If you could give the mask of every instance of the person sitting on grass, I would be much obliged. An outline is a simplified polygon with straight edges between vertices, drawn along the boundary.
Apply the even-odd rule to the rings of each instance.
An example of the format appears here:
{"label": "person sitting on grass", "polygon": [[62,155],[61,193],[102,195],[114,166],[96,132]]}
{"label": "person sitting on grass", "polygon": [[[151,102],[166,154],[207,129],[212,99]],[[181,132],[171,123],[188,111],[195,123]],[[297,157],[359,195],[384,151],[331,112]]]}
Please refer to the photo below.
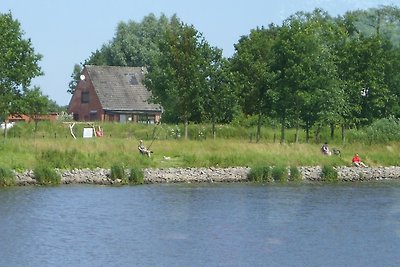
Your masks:
{"label": "person sitting on grass", "polygon": [[143,144],[143,140],[140,140],[140,144],[139,144],[138,148],[141,154],[146,155],[150,158],[152,151],[151,151],[145,147],[144,142]]}
{"label": "person sitting on grass", "polygon": [[329,155],[329,156],[331,155],[331,151],[329,149],[327,142],[326,142],[322,145],[321,150],[321,152],[325,155]]}
{"label": "person sitting on grass", "polygon": [[361,160],[358,154],[356,153],[352,159],[353,166],[354,164],[357,167],[366,167],[368,166],[364,164]]}

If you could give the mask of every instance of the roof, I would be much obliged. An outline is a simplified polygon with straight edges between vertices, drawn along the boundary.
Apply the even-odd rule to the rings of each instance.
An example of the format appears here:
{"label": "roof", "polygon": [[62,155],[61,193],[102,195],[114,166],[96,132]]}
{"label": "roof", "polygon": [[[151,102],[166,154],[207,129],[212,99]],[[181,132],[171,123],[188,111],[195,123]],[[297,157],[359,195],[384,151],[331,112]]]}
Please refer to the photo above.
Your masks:
{"label": "roof", "polygon": [[144,76],[147,70],[142,67],[131,67],[109,66],[102,66],[86,65],[85,68],[86,68],[91,81],[98,96],[101,104],[104,110],[131,111],[161,111],[160,105],[154,104],[148,102],[151,96],[151,92],[147,90],[143,84]]}

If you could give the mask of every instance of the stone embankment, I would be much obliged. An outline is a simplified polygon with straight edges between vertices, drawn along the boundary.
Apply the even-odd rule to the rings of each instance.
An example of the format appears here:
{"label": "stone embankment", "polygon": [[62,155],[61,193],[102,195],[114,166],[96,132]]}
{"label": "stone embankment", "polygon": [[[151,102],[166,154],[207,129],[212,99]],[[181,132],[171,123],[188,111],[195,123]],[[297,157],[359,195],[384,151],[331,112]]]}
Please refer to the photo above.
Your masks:
{"label": "stone embankment", "polygon": [[[247,182],[250,169],[246,167],[222,168],[210,167],[208,168],[176,168],[154,169],[144,169],[144,182],[149,184],[156,183],[177,183],[230,182]],[[400,167],[394,166],[392,167],[379,167],[369,168],[347,167],[337,167],[338,177],[339,181],[372,181],[381,180],[400,179]],[[61,175],[61,184],[88,184],[109,185],[121,183],[121,180],[113,180],[109,178],[111,170],[98,168],[92,170],[88,169],[70,170],[57,170]],[[321,167],[298,167],[304,181],[321,181]],[[32,185],[36,184],[33,171],[29,170],[21,173],[16,172],[16,181],[18,185]]]}

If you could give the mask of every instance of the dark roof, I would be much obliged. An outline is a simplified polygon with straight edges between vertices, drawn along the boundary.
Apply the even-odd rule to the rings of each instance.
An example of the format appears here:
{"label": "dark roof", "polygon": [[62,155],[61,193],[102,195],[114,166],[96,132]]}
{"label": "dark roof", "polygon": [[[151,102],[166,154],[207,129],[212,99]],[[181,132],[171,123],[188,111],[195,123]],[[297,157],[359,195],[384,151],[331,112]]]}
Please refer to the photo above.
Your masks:
{"label": "dark roof", "polygon": [[160,105],[148,103],[151,94],[142,83],[146,72],[146,69],[142,67],[131,67],[109,66],[103,66],[85,65],[86,69],[104,110],[129,111],[161,111]]}

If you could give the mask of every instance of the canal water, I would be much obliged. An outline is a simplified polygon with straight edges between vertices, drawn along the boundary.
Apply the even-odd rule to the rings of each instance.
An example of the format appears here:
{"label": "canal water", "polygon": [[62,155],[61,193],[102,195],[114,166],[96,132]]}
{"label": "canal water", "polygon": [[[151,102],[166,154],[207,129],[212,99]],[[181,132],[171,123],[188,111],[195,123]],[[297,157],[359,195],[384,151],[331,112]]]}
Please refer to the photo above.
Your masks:
{"label": "canal water", "polygon": [[400,266],[400,183],[388,182],[370,183],[280,185],[224,184],[167,184],[117,187],[80,185],[52,187],[17,187],[0,189],[0,266],[143,266]]}

